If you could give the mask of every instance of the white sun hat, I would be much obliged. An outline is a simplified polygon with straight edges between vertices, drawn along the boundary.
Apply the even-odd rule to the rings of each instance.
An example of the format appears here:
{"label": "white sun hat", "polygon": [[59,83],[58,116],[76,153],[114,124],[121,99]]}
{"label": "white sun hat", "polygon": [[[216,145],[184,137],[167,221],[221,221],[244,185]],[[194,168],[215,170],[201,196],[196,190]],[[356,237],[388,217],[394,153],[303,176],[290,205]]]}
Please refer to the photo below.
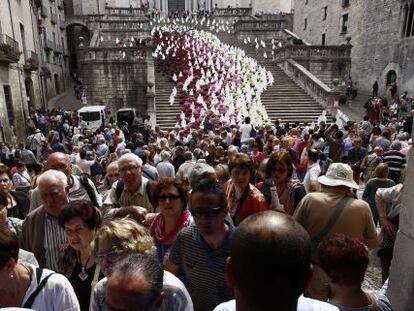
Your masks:
{"label": "white sun hat", "polygon": [[344,186],[356,189],[360,187],[353,179],[353,172],[351,168],[348,164],[338,163],[332,163],[329,167],[327,171],[326,175],[318,177],[318,182],[323,185],[330,186]]}

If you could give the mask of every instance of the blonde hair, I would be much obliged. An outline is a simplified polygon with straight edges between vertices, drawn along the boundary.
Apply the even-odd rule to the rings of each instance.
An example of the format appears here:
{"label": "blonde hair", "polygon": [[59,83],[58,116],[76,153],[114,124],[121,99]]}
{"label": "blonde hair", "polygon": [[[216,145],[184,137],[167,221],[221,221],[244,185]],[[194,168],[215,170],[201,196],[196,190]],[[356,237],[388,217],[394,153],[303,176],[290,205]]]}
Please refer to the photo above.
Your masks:
{"label": "blonde hair", "polygon": [[114,219],[107,222],[100,228],[96,232],[92,244],[92,252],[95,256],[99,248],[99,242],[104,239],[111,241],[112,245],[112,250],[128,253],[136,253],[155,254],[155,248],[153,240],[145,228],[137,223],[133,220],[128,218],[117,218],[119,219]]}

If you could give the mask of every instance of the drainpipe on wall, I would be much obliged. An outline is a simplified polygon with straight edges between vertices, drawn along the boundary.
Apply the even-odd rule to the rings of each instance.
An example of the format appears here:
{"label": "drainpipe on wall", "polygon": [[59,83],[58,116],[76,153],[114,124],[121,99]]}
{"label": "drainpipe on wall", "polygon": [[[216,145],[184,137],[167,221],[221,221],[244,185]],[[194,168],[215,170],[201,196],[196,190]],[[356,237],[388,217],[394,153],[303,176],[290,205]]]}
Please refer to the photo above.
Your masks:
{"label": "drainpipe on wall", "polygon": [[[41,53],[42,51],[40,47],[40,39],[39,41],[39,45],[37,48],[37,43],[35,35],[35,30],[36,32],[37,28],[33,21],[33,13],[35,13],[35,4],[31,1],[30,0],[31,7],[32,9],[33,7],[33,12],[31,8],[30,13],[32,26],[32,31],[34,46],[35,52],[37,49],[39,62],[38,67],[39,65],[39,67],[37,71],[38,83],[41,105],[44,107],[45,106],[44,101],[44,92],[42,86],[40,72],[40,66],[42,62],[43,64],[43,58],[41,61],[42,56]],[[35,109],[37,108],[35,104]]]}
{"label": "drainpipe on wall", "polygon": [[[23,124],[26,120],[26,112],[24,106],[24,101],[22,85],[21,78],[21,68],[19,63],[16,64],[18,65],[16,65],[19,83],[20,92],[21,100],[21,107],[23,111]],[[13,21],[12,15],[11,6],[10,0],[8,0],[9,15],[10,17],[12,32],[13,38],[16,42],[17,41],[16,39]],[[14,128],[15,130],[15,125]]]}

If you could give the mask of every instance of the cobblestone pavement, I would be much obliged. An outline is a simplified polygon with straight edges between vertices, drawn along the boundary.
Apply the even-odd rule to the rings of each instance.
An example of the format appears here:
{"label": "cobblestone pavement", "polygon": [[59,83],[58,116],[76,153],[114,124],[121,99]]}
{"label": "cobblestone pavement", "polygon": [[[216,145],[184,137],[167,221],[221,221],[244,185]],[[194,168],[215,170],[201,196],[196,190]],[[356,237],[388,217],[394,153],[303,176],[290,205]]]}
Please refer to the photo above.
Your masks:
{"label": "cobblestone pavement", "polygon": [[66,88],[66,92],[55,98],[48,103],[48,108],[50,109],[57,108],[58,106],[62,107],[66,110],[76,110],[82,107],[80,100],[76,99],[74,92],[72,83]]}
{"label": "cobblestone pavement", "polygon": [[[370,261],[365,277],[365,279],[362,285],[363,289],[372,290],[376,290],[382,287],[382,283],[381,268],[380,261],[377,255],[377,249],[373,249],[375,250],[370,251]],[[357,195],[361,200],[363,192],[365,188],[365,184],[361,182],[360,187],[357,192]],[[381,229],[377,228],[378,235]]]}

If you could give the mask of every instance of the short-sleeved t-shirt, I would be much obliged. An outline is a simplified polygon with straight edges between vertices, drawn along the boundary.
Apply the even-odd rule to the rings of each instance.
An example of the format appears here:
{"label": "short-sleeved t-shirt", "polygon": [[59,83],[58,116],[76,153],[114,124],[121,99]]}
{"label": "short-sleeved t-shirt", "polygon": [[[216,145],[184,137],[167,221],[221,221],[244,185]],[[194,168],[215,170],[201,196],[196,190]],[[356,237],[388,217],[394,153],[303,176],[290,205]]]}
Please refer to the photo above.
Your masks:
{"label": "short-sleeved t-shirt", "polygon": [[[334,306],[324,302],[317,300],[309,298],[307,298],[302,295],[301,295],[298,300],[297,309],[295,310],[300,311],[338,311],[338,308]],[[236,307],[235,300],[232,300],[225,303],[223,303],[218,306],[213,310],[215,311],[236,311]],[[277,302],[275,299],[275,304],[277,307]]]}
{"label": "short-sleeved t-shirt", "polygon": [[192,225],[182,229],[171,248],[169,259],[173,264],[179,267],[184,276],[183,281],[189,292],[194,304],[194,310],[201,311],[211,311],[219,304],[233,298],[233,291],[227,285],[225,274],[225,268],[226,260],[230,253],[230,249],[234,233],[234,227],[228,223],[229,230],[226,238],[222,246],[216,249],[210,248],[201,235],[196,225]]}
{"label": "short-sleeved t-shirt", "polygon": [[382,188],[388,188],[394,186],[395,184],[391,179],[387,179],[383,180],[384,179],[373,178],[367,183],[363,193],[363,198],[366,198],[368,203],[371,207],[375,207],[376,206],[375,201],[375,196],[377,189]]}
{"label": "short-sleeved t-shirt", "polygon": [[[35,310],[55,311],[80,311],[78,300],[72,287],[68,280],[63,275],[55,273],[52,271],[44,268],[40,281],[40,282],[47,276],[53,273],[46,282],[46,284],[38,294],[34,300],[31,308]],[[35,266],[30,265],[33,272],[31,282],[24,296],[22,305],[24,305],[32,293],[36,290],[38,286]]]}

